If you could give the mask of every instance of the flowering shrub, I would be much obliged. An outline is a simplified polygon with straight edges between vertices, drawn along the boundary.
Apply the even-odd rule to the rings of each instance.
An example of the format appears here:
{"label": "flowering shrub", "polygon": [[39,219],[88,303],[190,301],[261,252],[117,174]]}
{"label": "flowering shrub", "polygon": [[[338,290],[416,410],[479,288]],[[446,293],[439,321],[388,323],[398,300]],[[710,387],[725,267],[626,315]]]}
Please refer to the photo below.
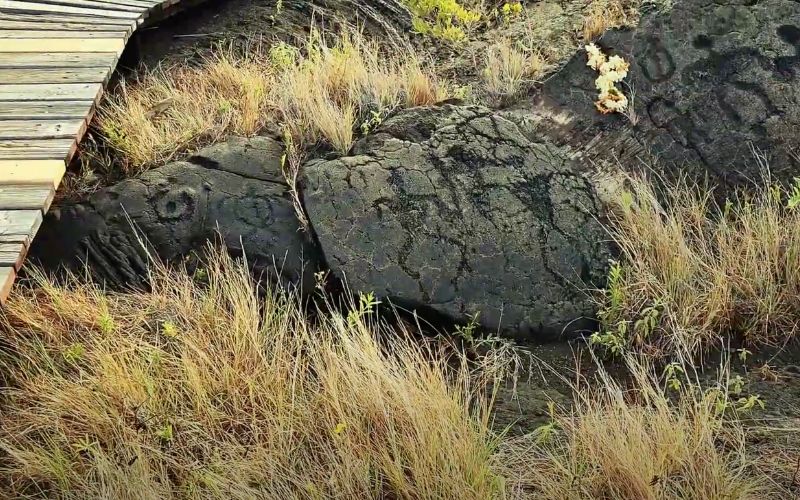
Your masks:
{"label": "flowering shrub", "polygon": [[599,92],[598,99],[595,103],[596,108],[602,113],[623,112],[628,108],[628,98],[615,86],[628,75],[629,64],[622,57],[615,55],[608,58],[593,42],[585,46],[588,56],[587,66],[599,72],[595,85]]}
{"label": "flowering shrub", "polygon": [[481,17],[479,12],[464,7],[456,0],[404,0],[414,16],[413,23],[414,31],[424,34],[429,34],[439,38],[455,42],[463,40],[466,36],[463,28],[468,27],[479,21]]}

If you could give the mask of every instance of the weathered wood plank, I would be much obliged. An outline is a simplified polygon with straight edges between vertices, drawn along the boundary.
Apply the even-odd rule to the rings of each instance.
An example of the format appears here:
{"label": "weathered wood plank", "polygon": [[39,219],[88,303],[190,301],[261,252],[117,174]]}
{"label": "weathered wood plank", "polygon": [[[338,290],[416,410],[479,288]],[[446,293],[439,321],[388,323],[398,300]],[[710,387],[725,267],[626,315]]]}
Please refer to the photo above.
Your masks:
{"label": "weathered wood plank", "polygon": [[123,31],[129,36],[132,32],[131,26],[109,24],[73,22],[45,22],[8,20],[0,18],[0,29],[5,30],[29,30],[52,31],[75,31],[82,32],[105,31]]}
{"label": "weathered wood plank", "polygon": [[7,300],[13,286],[16,277],[16,273],[14,267],[2,267],[0,270],[0,304],[4,304]]}
{"label": "weathered wood plank", "polygon": [[0,53],[0,67],[11,68],[26,68],[63,67],[79,68],[80,67],[101,67],[108,68],[109,72],[116,63],[119,55],[115,52],[106,52],[102,52],[27,53]]}
{"label": "weathered wood plank", "polygon": [[26,209],[30,210],[41,209],[44,213],[48,210],[54,197],[55,191],[54,186],[50,183],[37,185],[33,184],[29,185],[14,184],[6,185],[0,185],[0,210],[21,210]]}
{"label": "weathered wood plank", "polygon": [[136,20],[138,22],[141,18],[141,14],[134,12],[88,8],[47,4],[36,2],[13,0],[3,0],[1,7],[5,10],[12,12],[26,13],[27,12],[39,12],[59,14],[79,14],[92,17],[126,19]]}
{"label": "weathered wood plank", "polygon": [[4,185],[37,184],[45,183],[57,188],[65,172],[65,162],[62,160],[43,160],[39,159],[5,160],[0,159],[0,184]]}
{"label": "weathered wood plank", "polygon": [[86,129],[86,121],[83,119],[75,119],[71,120],[0,120],[0,139],[48,139],[71,138],[78,140],[81,138]]}
{"label": "weathered wood plank", "polygon": [[39,227],[42,221],[42,212],[39,208],[35,210],[0,210],[0,233],[8,235],[16,235],[27,236],[28,240],[32,239]]}
{"label": "weathered wood plank", "polygon": [[128,35],[128,31],[71,31],[67,30],[63,31],[43,30],[30,29],[26,30],[14,30],[0,29],[0,39],[55,39],[72,38],[89,39],[96,38],[113,39],[118,38],[124,40]]}
{"label": "weathered wood plank", "polygon": [[147,9],[139,6],[131,6],[103,0],[37,0],[37,3],[54,5],[71,6],[94,9],[103,9],[113,11],[120,11],[135,12],[139,13]]}
{"label": "weathered wood plank", "polygon": [[94,101],[99,98],[102,92],[102,84],[98,83],[65,83],[63,84],[0,84],[0,101],[12,101],[16,102],[57,100]]}
{"label": "weathered wood plank", "polygon": [[153,9],[159,7],[163,0],[102,0],[102,1],[115,4],[135,6],[140,7],[146,9]]}
{"label": "weathered wood plank", "polygon": [[[74,152],[76,145],[74,139],[26,139],[20,140],[4,139],[0,141],[0,160],[25,160],[29,159],[36,160],[58,160],[65,162],[70,158]],[[4,180],[0,175],[0,183]],[[6,181],[12,181],[15,179],[9,179]]]}
{"label": "weathered wood plank", "polygon": [[63,119],[82,118],[86,117],[91,113],[94,103],[90,101],[38,101],[16,102],[0,101],[0,115],[4,118],[16,120],[35,119]]}
{"label": "weathered wood plank", "polygon": [[104,25],[113,25],[124,26],[132,29],[137,26],[136,21],[127,19],[103,18],[99,18],[92,16],[88,16],[77,14],[65,14],[61,15],[50,12],[31,12],[23,13],[0,10],[0,20],[35,22],[43,25],[48,24],[71,23],[101,23]]}
{"label": "weathered wood plank", "polygon": [[0,52],[47,52],[51,53],[72,52],[113,52],[121,54],[125,46],[125,38],[119,38],[67,39],[51,38],[17,38],[15,39],[0,39]]}
{"label": "weathered wood plank", "polygon": [[[34,69],[26,68],[14,68],[8,69],[0,66],[0,82],[15,82],[16,84],[41,83],[103,83],[107,81],[110,72],[110,68],[97,67],[81,68],[38,68]],[[0,113],[0,117],[6,116]]]}
{"label": "weathered wood plank", "polygon": [[28,250],[28,246],[22,243],[0,243],[0,267],[10,266],[19,271],[23,263]]}

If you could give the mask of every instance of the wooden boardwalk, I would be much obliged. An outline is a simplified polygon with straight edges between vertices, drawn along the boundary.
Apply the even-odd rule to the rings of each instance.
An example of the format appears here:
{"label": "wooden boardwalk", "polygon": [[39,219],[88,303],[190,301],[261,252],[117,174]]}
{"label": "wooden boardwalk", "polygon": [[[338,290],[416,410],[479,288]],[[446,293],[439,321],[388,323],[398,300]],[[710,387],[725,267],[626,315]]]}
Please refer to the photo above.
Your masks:
{"label": "wooden boardwalk", "polygon": [[196,0],[0,0],[0,301],[5,301],[28,250],[80,140],[85,132],[106,84],[132,33],[142,25],[169,16],[188,3],[195,4]]}

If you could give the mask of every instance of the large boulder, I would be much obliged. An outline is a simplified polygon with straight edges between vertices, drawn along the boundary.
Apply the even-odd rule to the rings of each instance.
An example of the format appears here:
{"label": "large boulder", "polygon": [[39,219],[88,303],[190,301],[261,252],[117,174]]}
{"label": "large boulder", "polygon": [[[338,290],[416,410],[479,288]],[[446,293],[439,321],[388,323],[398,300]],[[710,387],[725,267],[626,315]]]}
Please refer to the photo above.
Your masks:
{"label": "large boulder", "polygon": [[519,131],[517,113],[493,112],[483,107],[444,106],[409,109],[387,120],[377,132],[358,141],[349,156],[336,159],[312,161],[305,166],[304,203],[328,266],[355,292],[374,292],[400,306],[439,313],[460,321],[478,312],[481,325],[490,330],[527,338],[549,338],[588,327],[595,311],[583,290],[601,282],[609,254],[606,235],[598,221],[599,205],[591,185],[559,150],[545,142],[532,140]]}
{"label": "large boulder", "polygon": [[283,150],[280,143],[268,138],[258,137],[251,139],[232,138],[227,142],[204,149],[186,161],[172,163],[98,191],[83,202],[56,207],[47,215],[31,250],[30,258],[51,270],[60,266],[74,268],[86,265],[95,278],[109,285],[120,287],[143,285],[148,262],[148,251],[167,261],[191,255],[219,236],[231,252],[245,255],[257,269],[296,283],[300,278],[313,279],[316,262],[316,253],[304,234],[296,217],[288,188],[281,174],[280,160]]}
{"label": "large boulder", "polygon": [[800,3],[796,0],[679,0],[669,12],[653,11],[645,13],[637,29],[608,32],[598,43],[607,53],[621,55],[631,63],[631,71],[621,89],[633,99],[635,120],[619,115],[601,115],[594,109],[596,72],[586,66],[586,53],[580,50],[567,65],[544,85],[536,111],[543,117],[538,132],[546,134],[558,144],[571,146],[587,158],[599,157],[629,166],[640,166],[638,159],[643,153],[652,154],[667,174],[683,169],[698,179],[706,177],[728,189],[758,179],[765,158],[774,177],[787,182],[800,173]]}

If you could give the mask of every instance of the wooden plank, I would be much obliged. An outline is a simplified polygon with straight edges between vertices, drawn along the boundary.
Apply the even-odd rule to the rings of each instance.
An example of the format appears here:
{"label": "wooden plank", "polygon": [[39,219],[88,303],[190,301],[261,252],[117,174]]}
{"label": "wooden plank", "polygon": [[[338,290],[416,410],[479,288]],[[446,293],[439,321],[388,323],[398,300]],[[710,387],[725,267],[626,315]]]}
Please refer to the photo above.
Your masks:
{"label": "wooden plank", "polygon": [[0,243],[0,267],[10,266],[19,271],[23,263],[29,247],[23,243]]}
{"label": "wooden plank", "polygon": [[135,6],[140,7],[146,9],[152,9],[160,7],[163,0],[101,0],[108,3],[124,5]]}
{"label": "wooden plank", "polygon": [[65,83],[63,84],[0,84],[0,101],[12,101],[16,102],[33,101],[63,100],[82,101],[94,101],[99,98],[102,92],[102,84],[98,83]]}
{"label": "wooden plank", "polygon": [[16,39],[0,39],[0,52],[44,52],[49,53],[72,52],[113,52],[121,54],[125,46],[125,38],[119,38],[73,39],[45,38],[18,38]]}
{"label": "wooden plank", "polygon": [[51,183],[35,185],[37,184],[26,185],[15,184],[7,185],[0,185],[0,210],[15,210],[28,209],[30,210],[39,209],[46,213],[50,206],[54,198],[55,190]]}
{"label": "wooden plank", "polygon": [[67,30],[63,31],[43,30],[36,30],[32,29],[26,30],[14,30],[0,29],[0,39],[41,39],[52,38],[56,39],[71,38],[89,39],[96,38],[115,39],[113,38],[125,39],[128,35],[128,31],[73,31]]}
{"label": "wooden plank", "polygon": [[130,12],[115,10],[110,10],[46,4],[35,2],[12,0],[2,0],[0,7],[10,12],[27,13],[39,12],[42,13],[52,13],[61,15],[66,14],[79,14],[94,17],[123,19],[140,20],[141,14],[134,12]]}
{"label": "wooden plank", "polygon": [[[105,83],[109,77],[110,69],[102,67],[76,68],[35,68],[37,69],[15,68],[8,69],[0,66],[0,82],[14,82],[17,84],[40,83]],[[0,113],[0,117],[6,116]]]}
{"label": "wooden plank", "polygon": [[[63,162],[69,161],[76,147],[74,139],[22,139],[18,140],[8,139],[0,140],[0,160],[59,160]],[[0,171],[0,183],[5,182],[17,182],[18,178],[4,178]]]}
{"label": "wooden plank", "polygon": [[147,9],[148,5],[143,8],[140,6],[133,6],[110,2],[103,0],[36,0],[37,3],[42,4],[46,4],[62,6],[71,6],[95,9],[104,9],[114,11],[123,11],[140,13]]}
{"label": "wooden plank", "polygon": [[11,68],[26,68],[63,67],[77,68],[80,67],[102,67],[111,69],[116,63],[118,56],[116,52],[101,51],[96,52],[32,53],[0,53],[0,67]]}
{"label": "wooden plank", "polygon": [[89,116],[94,105],[94,102],[88,101],[42,101],[10,102],[0,101],[0,115],[4,118],[17,120],[34,119],[60,119],[83,118]]}
{"label": "wooden plank", "polygon": [[104,24],[87,22],[59,22],[25,21],[7,20],[0,18],[0,29],[5,30],[29,30],[52,31],[77,31],[81,32],[102,31],[124,31],[128,36],[132,31],[132,27],[125,25]]}
{"label": "wooden plank", "polygon": [[42,221],[42,212],[39,208],[35,210],[0,210],[0,233],[7,235],[16,235],[25,236],[29,241],[35,235]]}
{"label": "wooden plank", "polygon": [[16,277],[16,273],[13,267],[2,267],[0,270],[0,305],[6,302],[10,294],[14,282]]}
{"label": "wooden plank", "polygon": [[34,159],[14,160],[0,160],[0,184],[14,185],[27,184],[48,184],[56,188],[59,184],[65,172],[65,162],[62,160],[38,160]]}
{"label": "wooden plank", "polygon": [[99,18],[92,16],[88,16],[77,14],[66,14],[60,15],[49,12],[32,12],[24,13],[12,12],[0,10],[0,20],[18,21],[27,22],[35,22],[43,25],[47,24],[80,23],[102,23],[105,25],[113,25],[124,26],[130,28],[135,28],[137,24],[134,20],[107,18]]}
{"label": "wooden plank", "polygon": [[0,120],[0,139],[31,139],[42,138],[46,139],[73,138],[79,141],[86,129],[86,121],[83,119],[74,119],[71,120]]}

